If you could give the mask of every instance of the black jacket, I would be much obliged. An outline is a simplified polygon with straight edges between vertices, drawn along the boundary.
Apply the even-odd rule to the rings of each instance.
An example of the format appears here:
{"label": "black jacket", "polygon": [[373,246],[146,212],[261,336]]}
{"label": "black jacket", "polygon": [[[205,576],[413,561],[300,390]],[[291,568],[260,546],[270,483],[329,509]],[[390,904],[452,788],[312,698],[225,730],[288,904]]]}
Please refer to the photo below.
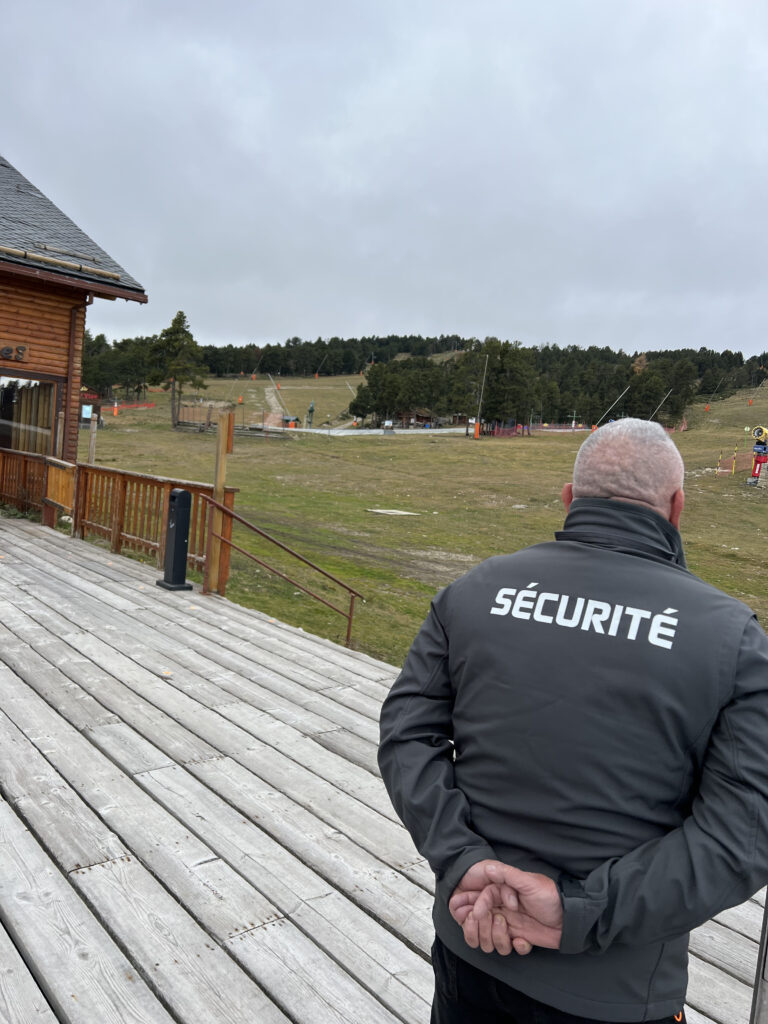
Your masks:
{"label": "black jacket", "polygon": [[[556,541],[488,560],[439,593],[382,710],[379,764],[394,806],[438,880],[433,920],[440,938],[461,957],[534,998],[573,1014],[607,1020],[641,1021],[679,1012],[686,996],[688,931],[728,906],[744,901],[768,880],[768,641],[750,609],[686,571],[678,530],[655,513],[638,505],[604,499],[576,500]],[[506,957],[468,948],[446,905],[455,886],[472,863],[490,857],[558,879],[563,897],[564,921],[561,950]]]}

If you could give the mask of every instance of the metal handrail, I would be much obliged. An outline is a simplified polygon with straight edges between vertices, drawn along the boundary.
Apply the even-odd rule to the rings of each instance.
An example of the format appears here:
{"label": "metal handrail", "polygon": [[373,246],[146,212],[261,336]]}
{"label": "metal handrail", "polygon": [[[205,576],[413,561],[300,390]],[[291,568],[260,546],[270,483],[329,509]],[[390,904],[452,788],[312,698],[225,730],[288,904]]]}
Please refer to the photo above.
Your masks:
{"label": "metal handrail", "polygon": [[[209,567],[211,563],[210,550],[214,538],[247,557],[268,571],[283,579],[347,619],[347,629],[345,645],[350,646],[352,624],[355,598],[364,599],[362,595],[347,584],[242,517],[231,509],[202,493],[200,497],[209,505],[208,536],[208,551],[205,562],[203,593],[209,592]],[[216,532],[213,527],[213,519],[215,509],[229,517],[305,564],[348,592],[350,596],[349,610],[345,611],[282,572],[233,542],[230,538]]]}

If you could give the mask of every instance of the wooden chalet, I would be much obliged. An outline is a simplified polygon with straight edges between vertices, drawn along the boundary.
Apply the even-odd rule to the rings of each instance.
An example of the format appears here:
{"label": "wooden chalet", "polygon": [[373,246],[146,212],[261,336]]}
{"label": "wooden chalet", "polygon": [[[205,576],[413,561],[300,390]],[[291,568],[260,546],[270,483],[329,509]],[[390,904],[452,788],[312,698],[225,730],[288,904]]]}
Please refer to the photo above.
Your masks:
{"label": "wooden chalet", "polygon": [[81,379],[82,346],[87,306],[96,298],[147,302],[144,288],[0,155],[0,447],[52,455],[72,461],[76,458]]}

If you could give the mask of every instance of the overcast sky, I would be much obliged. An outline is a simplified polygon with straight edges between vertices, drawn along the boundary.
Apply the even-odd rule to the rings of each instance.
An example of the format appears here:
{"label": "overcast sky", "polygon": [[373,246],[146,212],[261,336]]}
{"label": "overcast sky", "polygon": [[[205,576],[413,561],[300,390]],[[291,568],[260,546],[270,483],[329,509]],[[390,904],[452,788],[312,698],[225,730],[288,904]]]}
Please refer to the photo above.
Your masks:
{"label": "overcast sky", "polygon": [[158,332],[183,308],[200,344],[397,333],[491,335],[528,344],[605,345],[630,351],[683,346],[737,349],[750,354],[768,349],[768,10],[765,0],[479,0],[98,0],[2,0],[2,154],[146,287],[149,305],[96,300],[87,321],[111,339]]}

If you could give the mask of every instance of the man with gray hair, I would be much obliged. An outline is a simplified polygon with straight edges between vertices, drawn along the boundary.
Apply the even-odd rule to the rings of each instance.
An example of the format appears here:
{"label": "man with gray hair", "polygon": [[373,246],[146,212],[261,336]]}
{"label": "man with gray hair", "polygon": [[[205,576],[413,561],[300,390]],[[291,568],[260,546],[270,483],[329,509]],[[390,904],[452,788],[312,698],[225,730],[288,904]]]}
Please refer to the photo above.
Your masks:
{"label": "man with gray hair", "polygon": [[684,1020],[688,931],[753,894],[768,877],[768,640],[748,607],[701,581],[686,569],[678,527],[683,506],[683,463],[673,442],[658,424],[629,419],[603,426],[584,441],[562,495],[568,516],[554,541],[488,560],[438,594],[382,710],[379,764],[394,806],[436,875],[433,1024],[562,1024]]}
{"label": "man with gray hair", "polygon": [[[574,463],[572,491],[570,495],[566,486],[562,497],[569,502],[574,498],[599,497],[635,502],[649,506],[677,525],[682,508],[684,475],[683,461],[676,447],[662,427],[656,422],[634,419],[622,419],[593,432],[581,446]],[[674,498],[681,503],[673,518],[669,502]]]}

